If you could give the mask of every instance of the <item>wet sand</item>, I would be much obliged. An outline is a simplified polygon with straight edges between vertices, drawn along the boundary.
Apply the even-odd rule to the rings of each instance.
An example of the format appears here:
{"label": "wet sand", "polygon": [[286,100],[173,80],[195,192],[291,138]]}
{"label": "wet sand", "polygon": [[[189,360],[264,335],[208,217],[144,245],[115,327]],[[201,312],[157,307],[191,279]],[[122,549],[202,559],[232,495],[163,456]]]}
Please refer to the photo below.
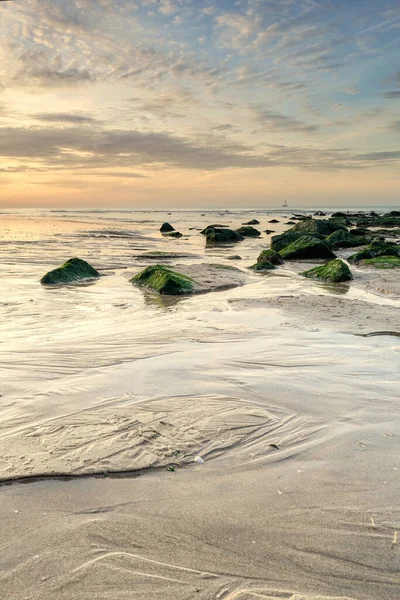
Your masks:
{"label": "wet sand", "polygon": [[[246,271],[268,239],[248,240],[232,248],[204,249],[204,239],[195,232],[186,240],[165,240],[154,232],[155,223],[118,223],[120,235],[99,239],[97,231],[116,231],[117,220],[102,229],[85,214],[85,224],[62,223],[63,237],[50,233],[27,245],[9,235],[3,255],[7,297],[1,306],[4,325],[0,350],[2,423],[0,429],[0,583],[1,597],[23,600],[77,600],[142,598],[248,600],[255,598],[389,600],[400,598],[400,552],[395,533],[400,529],[399,392],[400,338],[387,333],[400,332],[398,279],[376,272],[371,286],[361,268],[351,285],[323,286],[298,277],[302,264],[290,264],[272,274],[256,274]],[[149,250],[189,252],[186,262],[180,256],[169,260],[173,266],[224,262],[229,255],[239,253],[244,259],[233,264],[242,270],[239,287],[178,300],[161,298],[131,286],[126,278],[147,264],[139,255]],[[37,284],[44,271],[80,245],[106,276],[95,284],[47,291]],[[238,214],[237,224],[249,220]],[[368,337],[362,335],[379,332],[387,334]]]}

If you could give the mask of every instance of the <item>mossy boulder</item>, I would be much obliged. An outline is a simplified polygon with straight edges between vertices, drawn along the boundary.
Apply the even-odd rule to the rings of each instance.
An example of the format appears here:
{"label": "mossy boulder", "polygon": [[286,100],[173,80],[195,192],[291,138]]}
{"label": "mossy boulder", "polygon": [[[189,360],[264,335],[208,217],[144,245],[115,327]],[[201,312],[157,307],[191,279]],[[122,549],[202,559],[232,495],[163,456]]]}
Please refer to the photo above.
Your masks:
{"label": "mossy boulder", "polygon": [[277,252],[271,249],[266,249],[268,250],[263,250],[260,254],[257,259],[257,263],[269,262],[273,264],[274,265],[282,265],[284,262],[280,254]]}
{"label": "mossy boulder", "polygon": [[376,255],[370,250],[362,250],[360,251],[355,253],[347,258],[348,262],[353,263],[359,263],[360,261],[374,257]]}
{"label": "mossy boulder", "polygon": [[129,280],[135,285],[145,287],[163,295],[179,295],[192,293],[195,285],[194,280],[187,276],[175,271],[164,265],[155,265],[149,266]]}
{"label": "mossy boulder", "polygon": [[265,262],[258,262],[248,268],[257,271],[272,270],[276,268],[276,266],[275,265],[268,261],[263,261]]}
{"label": "mossy boulder", "polygon": [[347,281],[352,279],[352,275],[350,269],[343,261],[339,259],[335,259],[322,266],[316,267],[301,273],[305,277],[334,282],[342,282]]}
{"label": "mossy boulder", "polygon": [[349,233],[352,235],[359,237],[368,236],[371,234],[371,231],[365,228],[352,228],[354,229],[350,229]]}
{"label": "mossy boulder", "polygon": [[281,250],[280,254],[283,259],[291,260],[302,259],[325,258],[336,258],[335,254],[332,251],[324,242],[324,241],[312,236],[304,235]]}
{"label": "mossy boulder", "polygon": [[400,268],[400,256],[381,255],[373,258],[366,259],[361,261],[361,265],[371,266],[378,269],[391,269]]}
{"label": "mossy boulder", "polygon": [[257,271],[270,270],[274,269],[276,265],[280,265],[284,262],[280,254],[273,250],[268,249],[261,252],[257,259],[257,262],[249,268]]}
{"label": "mossy boulder", "polygon": [[242,241],[244,239],[242,235],[235,231],[228,228],[208,228],[208,231],[206,235],[206,243],[210,245],[218,243],[230,243]]}
{"label": "mossy boulder", "polygon": [[400,256],[400,246],[396,244],[387,242],[383,240],[374,240],[363,250],[352,255],[348,259],[349,262],[354,263],[359,263],[359,262],[377,257],[388,256]]}
{"label": "mossy boulder", "polygon": [[98,278],[101,276],[99,272],[87,262],[78,258],[72,258],[67,261],[61,266],[47,273],[41,278],[40,283],[46,285],[68,284],[76,282],[80,280]]}
{"label": "mossy boulder", "polygon": [[[274,251],[279,252],[290,244],[304,236],[305,234],[298,231],[294,233],[292,229],[284,233],[273,237],[272,236],[271,241],[270,248]],[[318,234],[314,234],[313,237],[316,237],[324,240],[324,236]]]}
{"label": "mossy boulder", "polygon": [[311,235],[318,234],[324,236],[328,236],[335,230],[328,221],[323,219],[316,219],[308,218],[298,223],[291,228],[288,232],[293,233],[300,233],[304,235]]}
{"label": "mossy boulder", "polygon": [[237,231],[235,232],[244,237],[257,237],[261,236],[261,232],[255,228],[251,226],[243,226],[236,230]]}
{"label": "mossy boulder", "polygon": [[170,223],[166,222],[162,224],[160,228],[160,232],[165,233],[175,231],[174,227],[170,224]]}
{"label": "mossy boulder", "polygon": [[364,216],[358,219],[356,222],[357,227],[370,227],[391,228],[400,228],[400,216],[385,216],[372,215],[368,216]]}
{"label": "mossy boulder", "polygon": [[335,231],[339,229],[345,229],[352,226],[352,222],[349,219],[340,217],[335,217],[337,218],[332,218],[328,219],[328,222],[331,227],[333,231]]}
{"label": "mossy boulder", "polygon": [[342,229],[338,229],[326,238],[326,241],[333,245],[336,248],[350,248],[365,245],[370,241],[368,238],[351,235],[347,230]]}

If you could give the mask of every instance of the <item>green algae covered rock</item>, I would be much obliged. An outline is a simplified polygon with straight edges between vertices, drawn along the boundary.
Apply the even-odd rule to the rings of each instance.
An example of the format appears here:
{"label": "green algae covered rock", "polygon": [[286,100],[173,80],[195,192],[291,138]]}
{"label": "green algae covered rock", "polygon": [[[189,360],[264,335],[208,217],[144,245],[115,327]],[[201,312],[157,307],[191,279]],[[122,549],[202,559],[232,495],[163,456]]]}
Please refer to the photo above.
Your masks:
{"label": "green algae covered rock", "polygon": [[355,253],[347,258],[348,262],[353,263],[357,263],[365,259],[368,259],[373,257],[376,255],[370,250],[362,250],[360,251]]}
{"label": "green algae covered rock", "polygon": [[262,251],[258,257],[256,263],[249,268],[259,271],[262,270],[269,270],[274,269],[276,265],[282,265],[284,262],[282,258],[279,253],[271,249],[267,249]]}
{"label": "green algae covered rock", "polygon": [[242,235],[235,231],[228,228],[208,228],[206,235],[206,243],[208,244],[225,243],[229,243],[241,241],[244,239]]}
{"label": "green algae covered rock", "polygon": [[374,240],[363,250],[352,255],[347,260],[352,263],[358,263],[362,261],[378,257],[389,256],[400,257],[400,246],[394,243],[386,242],[383,240]]}
{"label": "green algae covered rock", "polygon": [[[292,229],[284,233],[279,235],[273,236],[271,238],[270,248],[274,251],[279,252],[293,242],[299,239],[305,235],[304,233],[300,232],[293,232]],[[324,236],[317,234],[313,234],[314,238],[324,239]]]}
{"label": "green algae covered rock", "polygon": [[305,277],[318,279],[326,281],[337,282],[342,282],[347,281],[352,279],[352,275],[350,269],[341,259],[336,259],[331,261],[325,265],[321,266],[302,272],[301,275],[305,276]]}
{"label": "green algae covered rock", "polygon": [[332,230],[335,231],[339,229],[347,229],[347,227],[351,227],[352,223],[349,219],[341,217],[335,217],[337,218],[332,218],[328,219],[328,222],[331,227]]}
{"label": "green algae covered rock", "polygon": [[166,266],[157,264],[155,265],[149,266],[129,280],[135,285],[142,286],[164,295],[179,295],[192,293],[195,282],[189,277],[173,270]]}
{"label": "green algae covered rock", "polygon": [[259,237],[262,233],[252,226],[246,225],[247,226],[243,226],[236,230],[237,231],[235,232],[244,237]]}
{"label": "green algae covered rock", "polygon": [[272,270],[276,268],[276,266],[275,265],[268,261],[263,261],[265,262],[258,262],[248,268],[257,271]]}
{"label": "green algae covered rock", "polygon": [[334,247],[339,248],[350,248],[365,245],[371,240],[367,238],[362,236],[356,236],[351,234],[346,230],[342,229],[338,229],[326,238],[326,241],[333,245]]}
{"label": "green algae covered rock", "polygon": [[45,274],[40,281],[41,284],[46,285],[69,284],[81,280],[95,278],[100,278],[100,273],[84,260],[77,258],[72,258],[67,261],[61,266]]}
{"label": "green algae covered rock", "polygon": [[314,219],[310,218],[302,221],[298,223],[287,232],[294,233],[298,232],[304,235],[311,235],[318,234],[323,236],[327,236],[331,234],[335,229],[331,225],[329,221],[322,219]]}
{"label": "green algae covered rock", "polygon": [[381,255],[373,258],[366,259],[361,261],[361,265],[370,266],[379,269],[391,269],[400,268],[400,256]]}
{"label": "green algae covered rock", "polygon": [[336,258],[335,254],[332,251],[323,241],[313,236],[304,235],[281,250],[280,254],[283,259],[291,260],[302,259],[325,258]]}

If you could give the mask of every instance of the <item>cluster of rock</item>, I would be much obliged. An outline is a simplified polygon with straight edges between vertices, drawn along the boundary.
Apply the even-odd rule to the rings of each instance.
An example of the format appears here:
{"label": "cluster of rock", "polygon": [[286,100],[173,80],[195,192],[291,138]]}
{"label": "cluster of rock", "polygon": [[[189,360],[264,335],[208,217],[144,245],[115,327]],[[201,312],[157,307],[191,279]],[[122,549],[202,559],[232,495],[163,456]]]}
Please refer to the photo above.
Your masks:
{"label": "cluster of rock", "polygon": [[[315,219],[301,215],[293,215],[298,222],[286,232],[272,237],[269,249],[262,251],[254,265],[250,268],[256,271],[273,270],[287,260],[321,259],[330,261],[325,264],[302,272],[303,276],[327,281],[340,282],[352,279],[352,274],[347,264],[335,256],[335,249],[364,247],[347,259],[350,264],[364,265],[382,269],[400,268],[400,246],[394,242],[387,242],[375,228],[388,227],[394,236],[400,228],[400,211],[392,211],[386,215],[350,213],[335,213],[328,219]],[[190,277],[161,264],[156,264],[147,267],[130,280],[133,284],[146,287],[161,294],[176,295],[193,293],[196,282]],[[42,277],[41,283],[45,285],[69,284],[84,280],[97,279],[102,275],[87,262],[78,258],[72,258],[58,268],[51,271]],[[258,221],[254,219],[234,230],[220,224],[211,225],[200,231],[206,238],[207,244],[229,243],[241,241],[246,237],[259,237],[262,233],[253,227]],[[163,235],[182,237],[181,233],[177,231],[168,223],[164,223],[160,229]],[[240,255],[226,257],[233,260],[240,260]],[[163,253],[155,253],[154,259]],[[324,216],[321,212],[317,216]],[[271,222],[278,222],[275,218]],[[230,267],[222,265],[225,269]]]}

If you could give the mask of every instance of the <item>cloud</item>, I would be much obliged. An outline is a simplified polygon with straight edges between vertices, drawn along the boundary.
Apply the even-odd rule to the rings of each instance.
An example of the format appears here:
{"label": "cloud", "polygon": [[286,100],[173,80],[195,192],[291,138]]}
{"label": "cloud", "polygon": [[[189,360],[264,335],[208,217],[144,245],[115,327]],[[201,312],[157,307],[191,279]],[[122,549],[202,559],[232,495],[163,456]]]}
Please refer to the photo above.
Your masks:
{"label": "cloud", "polygon": [[389,99],[400,99],[400,90],[397,90],[393,91],[389,91],[384,93],[383,96],[384,98]]}
{"label": "cloud", "polygon": [[260,125],[266,130],[274,131],[295,132],[310,134],[310,133],[314,133],[318,130],[318,126],[305,123],[298,119],[277,111],[264,108],[260,106],[253,107],[253,113],[259,125]]}
{"label": "cloud", "polygon": [[51,123],[82,124],[80,125],[89,124],[94,124],[99,123],[99,121],[89,116],[81,114],[63,113],[37,113],[30,116],[39,121]]}
{"label": "cloud", "polygon": [[111,167],[132,166],[165,168],[174,167],[186,169],[212,170],[233,167],[258,167],[268,165],[268,160],[265,156],[254,154],[253,149],[245,145],[204,136],[202,141],[198,141],[166,133],[118,130],[70,128],[28,129],[29,128],[0,128],[0,156],[16,159],[30,159],[36,162],[40,161],[41,165],[75,168]]}

